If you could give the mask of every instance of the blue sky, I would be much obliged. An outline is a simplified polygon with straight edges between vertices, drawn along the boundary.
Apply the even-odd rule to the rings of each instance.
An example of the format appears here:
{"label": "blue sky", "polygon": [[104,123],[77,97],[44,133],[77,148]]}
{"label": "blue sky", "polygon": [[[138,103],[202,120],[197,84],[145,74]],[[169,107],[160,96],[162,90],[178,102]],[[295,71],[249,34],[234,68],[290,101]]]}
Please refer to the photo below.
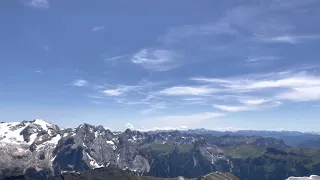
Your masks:
{"label": "blue sky", "polygon": [[320,34],[320,16],[315,15],[320,12],[320,2],[316,0],[279,0],[247,1],[222,0],[217,1],[205,0],[197,2],[189,0],[173,1],[169,0],[155,1],[144,0],[134,1],[111,1],[97,0],[93,2],[73,0],[5,0],[0,2],[0,101],[1,121],[17,121],[38,118],[44,119],[65,127],[73,127],[84,122],[96,125],[102,125],[117,130],[122,130],[127,123],[131,123],[136,129],[163,129],[202,128],[224,130],[249,129],[319,131],[320,105],[320,62],[319,58]]}

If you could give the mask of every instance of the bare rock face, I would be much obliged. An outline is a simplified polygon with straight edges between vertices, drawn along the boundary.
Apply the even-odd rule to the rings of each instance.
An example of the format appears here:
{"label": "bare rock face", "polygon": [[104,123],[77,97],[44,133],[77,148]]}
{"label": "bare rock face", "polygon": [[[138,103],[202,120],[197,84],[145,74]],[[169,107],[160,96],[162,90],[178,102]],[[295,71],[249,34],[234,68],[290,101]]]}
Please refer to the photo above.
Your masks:
{"label": "bare rock face", "polygon": [[52,153],[61,137],[59,128],[52,124],[39,119],[32,121],[24,121],[20,123],[0,123],[0,170],[1,168],[0,176],[11,172],[12,168],[17,173],[22,173],[29,174],[36,177],[38,174],[42,174],[45,176],[52,174]]}
{"label": "bare rock face", "polygon": [[215,171],[230,171],[232,165],[220,147],[230,143],[234,144],[238,143],[264,145],[267,143],[282,146],[281,142],[273,139],[262,139],[256,138],[252,139],[244,137],[239,138],[226,136],[218,138],[186,133],[182,133],[178,131],[164,132],[152,132],[144,133],[137,131],[128,129],[122,133],[113,133],[109,130],[105,129],[101,126],[94,126],[87,124],[82,124],[76,128],[61,129],[57,126],[42,120],[38,120],[31,121],[27,121],[11,123],[0,123],[0,180],[12,173],[18,175],[24,174],[34,179],[43,179],[51,175],[59,175],[65,172],[82,172],[93,169],[111,166],[130,171],[137,175],[146,175],[164,177],[177,177],[181,175],[192,178]]}

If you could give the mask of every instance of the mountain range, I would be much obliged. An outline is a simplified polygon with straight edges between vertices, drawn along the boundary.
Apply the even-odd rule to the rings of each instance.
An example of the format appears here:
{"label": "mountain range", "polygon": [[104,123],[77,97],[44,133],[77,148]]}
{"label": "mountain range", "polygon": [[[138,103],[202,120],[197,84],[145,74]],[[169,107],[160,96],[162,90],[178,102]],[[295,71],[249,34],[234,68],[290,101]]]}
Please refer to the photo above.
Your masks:
{"label": "mountain range", "polygon": [[218,131],[203,129],[196,129],[194,130],[187,130],[186,132],[193,134],[210,134],[216,136],[221,136],[229,134],[230,135],[251,136],[270,137],[282,140],[288,145],[293,147],[302,148],[312,148],[319,149],[320,151],[320,137],[319,133],[315,132],[310,132],[288,131],[277,131],[255,130],[250,130],[228,131]]}
{"label": "mountain range", "polygon": [[254,135],[242,135],[234,133],[215,135],[209,131],[205,133],[201,130],[141,132],[128,129],[123,132],[114,133],[100,126],[94,126],[87,124],[82,124],[75,128],[62,129],[58,126],[43,120],[37,120],[8,123],[0,123],[0,179],[15,177],[21,177],[35,180],[58,177],[62,175],[71,176],[78,173],[82,176],[93,173],[108,173],[108,169],[115,167],[122,171],[131,171],[136,179],[143,176],[165,178],[175,178],[181,176],[185,178],[195,178],[212,176],[211,172],[231,173],[239,179],[254,180],[282,180],[292,176],[309,176],[313,174],[320,174],[320,153],[317,149],[292,147],[286,144],[284,140],[271,137],[265,137]]}

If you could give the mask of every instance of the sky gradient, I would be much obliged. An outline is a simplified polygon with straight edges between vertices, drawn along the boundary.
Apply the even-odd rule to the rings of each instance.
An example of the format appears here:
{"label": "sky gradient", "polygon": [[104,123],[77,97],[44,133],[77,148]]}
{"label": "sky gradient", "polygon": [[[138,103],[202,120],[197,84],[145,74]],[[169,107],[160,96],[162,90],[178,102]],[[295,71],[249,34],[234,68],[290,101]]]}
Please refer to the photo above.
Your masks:
{"label": "sky gradient", "polygon": [[123,130],[128,122],[137,129],[169,129],[202,128],[221,130],[232,130],[245,129],[319,131],[320,109],[320,24],[320,2],[316,0],[265,0],[261,1],[205,0],[197,2],[189,0],[170,1],[172,0],[152,1],[147,0],[131,1],[118,0],[114,1],[97,0],[93,2],[73,0],[1,0],[0,5],[0,106],[1,121],[9,122],[42,118],[63,127],[73,127],[85,122],[94,125],[101,125],[116,130]]}

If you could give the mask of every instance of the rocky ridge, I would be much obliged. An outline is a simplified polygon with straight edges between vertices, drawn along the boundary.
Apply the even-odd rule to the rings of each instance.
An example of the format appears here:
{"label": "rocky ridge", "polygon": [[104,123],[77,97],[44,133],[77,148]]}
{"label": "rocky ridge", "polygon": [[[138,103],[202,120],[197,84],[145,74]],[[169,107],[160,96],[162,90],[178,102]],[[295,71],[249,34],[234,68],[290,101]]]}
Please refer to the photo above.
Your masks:
{"label": "rocky ridge", "polygon": [[219,137],[204,135],[198,135],[176,131],[164,132],[141,132],[128,129],[124,132],[120,133],[113,133],[109,130],[105,129],[101,126],[94,126],[87,124],[82,124],[76,128],[62,129],[55,125],[42,120],[37,119],[33,121],[25,121],[18,123],[0,123],[0,178],[14,174],[25,174],[29,177],[38,179],[67,172],[81,172],[92,169],[111,166],[115,166],[125,170],[129,170],[133,172],[137,175],[147,175],[161,177],[175,177],[182,175],[192,178],[215,171],[231,172],[233,165],[231,160],[224,151],[225,146],[246,144],[254,146],[263,147],[283,148],[288,147],[282,141],[271,138],[263,138],[255,136],[233,136],[227,135]]}

